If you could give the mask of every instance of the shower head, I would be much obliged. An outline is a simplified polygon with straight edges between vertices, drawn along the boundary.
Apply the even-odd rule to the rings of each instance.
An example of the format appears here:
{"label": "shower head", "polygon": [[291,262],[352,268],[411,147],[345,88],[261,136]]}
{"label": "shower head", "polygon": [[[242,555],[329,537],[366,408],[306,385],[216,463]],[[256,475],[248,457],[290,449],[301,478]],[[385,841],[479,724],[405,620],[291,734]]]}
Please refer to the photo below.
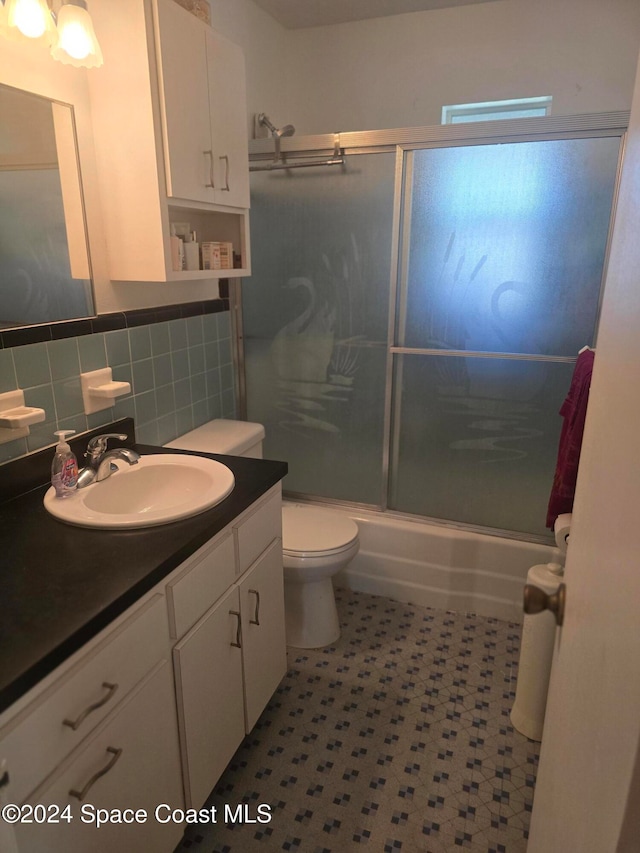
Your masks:
{"label": "shower head", "polygon": [[295,128],[293,125],[289,124],[279,129],[273,124],[265,113],[260,113],[257,118],[258,124],[267,128],[275,138],[279,139],[283,137],[291,137],[295,132]]}
{"label": "shower head", "polygon": [[288,124],[281,128],[276,131],[277,137],[289,137],[294,135],[295,131],[295,126]]}

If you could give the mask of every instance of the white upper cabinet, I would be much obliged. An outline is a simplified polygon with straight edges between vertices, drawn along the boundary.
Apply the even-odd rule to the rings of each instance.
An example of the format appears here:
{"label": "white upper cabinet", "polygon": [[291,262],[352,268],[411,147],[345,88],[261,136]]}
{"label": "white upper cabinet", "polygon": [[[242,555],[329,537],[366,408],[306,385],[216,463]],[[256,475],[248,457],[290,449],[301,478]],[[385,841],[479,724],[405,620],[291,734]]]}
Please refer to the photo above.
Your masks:
{"label": "white upper cabinet", "polygon": [[[242,50],[171,0],[92,0],[91,13],[100,36],[106,63],[89,76],[97,169],[109,256],[110,277],[117,281],[178,281],[247,275],[251,272],[248,227],[249,181],[244,60]],[[169,242],[173,223],[196,232],[198,242],[232,243],[236,262],[233,269],[205,270],[174,270]]]}
{"label": "white upper cabinet", "polygon": [[249,206],[249,188],[244,57],[240,48],[215,32],[184,10],[173,0],[156,0],[154,7],[157,25],[156,32],[163,126],[163,137],[168,196],[245,208]]}
{"label": "white upper cabinet", "polygon": [[206,33],[206,40],[209,81],[209,98],[214,159],[214,172],[216,176],[216,196],[219,203],[246,208],[250,206],[248,140],[244,56],[239,47],[211,30]]}

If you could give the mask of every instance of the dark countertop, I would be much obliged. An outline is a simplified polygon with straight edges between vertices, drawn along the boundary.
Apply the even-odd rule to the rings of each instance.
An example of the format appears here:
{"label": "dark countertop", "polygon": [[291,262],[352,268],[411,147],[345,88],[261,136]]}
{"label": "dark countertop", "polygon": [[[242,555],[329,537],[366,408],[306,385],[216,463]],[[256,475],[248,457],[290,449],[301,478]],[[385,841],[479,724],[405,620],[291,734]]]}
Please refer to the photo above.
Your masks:
{"label": "dark countertop", "polygon": [[[0,713],[7,708],[120,615],[287,474],[287,463],[238,457],[189,453],[221,461],[233,471],[236,481],[233,493],[217,506],[192,518],[146,529],[111,531],[73,527],[55,519],[44,509],[43,498],[48,486],[41,486],[0,505],[0,674]],[[186,452],[130,443],[142,454]]]}

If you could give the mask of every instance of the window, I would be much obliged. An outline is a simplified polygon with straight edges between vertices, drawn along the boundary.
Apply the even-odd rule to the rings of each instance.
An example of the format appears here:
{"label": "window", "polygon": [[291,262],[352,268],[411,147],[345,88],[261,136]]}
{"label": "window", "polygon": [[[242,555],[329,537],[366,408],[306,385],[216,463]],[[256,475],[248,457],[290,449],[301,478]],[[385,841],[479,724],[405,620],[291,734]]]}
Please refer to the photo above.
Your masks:
{"label": "window", "polygon": [[550,115],[552,96],[537,97],[477,103],[443,106],[441,124],[452,124],[492,120],[525,118]]}

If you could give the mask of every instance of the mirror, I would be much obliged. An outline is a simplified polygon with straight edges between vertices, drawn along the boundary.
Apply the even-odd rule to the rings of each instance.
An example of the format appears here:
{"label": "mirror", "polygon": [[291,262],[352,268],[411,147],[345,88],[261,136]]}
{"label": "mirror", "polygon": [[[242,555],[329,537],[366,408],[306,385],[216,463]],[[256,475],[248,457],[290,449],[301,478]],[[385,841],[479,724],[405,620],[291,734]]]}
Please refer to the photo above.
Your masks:
{"label": "mirror", "polygon": [[0,84],[0,329],[86,317],[94,314],[89,256],[73,112],[72,106]]}

